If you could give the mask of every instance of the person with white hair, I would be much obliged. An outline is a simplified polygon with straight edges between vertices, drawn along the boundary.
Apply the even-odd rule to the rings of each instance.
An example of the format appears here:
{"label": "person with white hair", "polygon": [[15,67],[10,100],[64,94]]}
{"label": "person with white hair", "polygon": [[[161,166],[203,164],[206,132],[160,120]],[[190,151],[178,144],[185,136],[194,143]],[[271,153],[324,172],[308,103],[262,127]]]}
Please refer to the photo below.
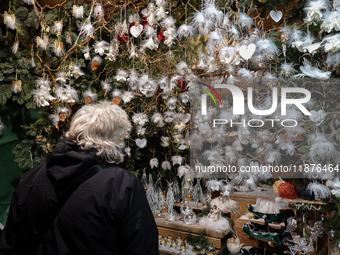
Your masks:
{"label": "person with white hair", "polygon": [[23,175],[13,195],[7,222],[0,238],[0,255],[10,254],[61,255],[77,254],[82,255],[127,255],[158,255],[158,231],[141,182],[133,174],[117,165],[123,161],[124,138],[128,137],[131,126],[125,111],[118,106],[109,102],[105,101],[98,103],[85,105],[75,113],[65,137],[58,142],[54,150],[48,157],[47,161],[34,167]]}

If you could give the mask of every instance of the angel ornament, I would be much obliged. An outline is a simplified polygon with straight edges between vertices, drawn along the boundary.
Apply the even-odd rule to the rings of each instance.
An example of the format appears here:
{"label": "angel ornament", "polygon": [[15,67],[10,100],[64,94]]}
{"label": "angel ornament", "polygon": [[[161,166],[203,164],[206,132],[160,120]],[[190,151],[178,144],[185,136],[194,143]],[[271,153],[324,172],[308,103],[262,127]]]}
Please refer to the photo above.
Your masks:
{"label": "angel ornament", "polygon": [[212,209],[210,211],[208,215],[208,219],[211,221],[217,222],[218,221],[221,219],[221,212],[219,208],[215,205],[214,205]]}

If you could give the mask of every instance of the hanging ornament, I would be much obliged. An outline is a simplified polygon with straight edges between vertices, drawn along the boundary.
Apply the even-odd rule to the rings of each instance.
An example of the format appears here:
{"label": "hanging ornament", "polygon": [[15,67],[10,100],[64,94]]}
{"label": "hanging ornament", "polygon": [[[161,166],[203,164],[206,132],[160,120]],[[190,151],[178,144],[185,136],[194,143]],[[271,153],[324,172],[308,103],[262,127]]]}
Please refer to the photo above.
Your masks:
{"label": "hanging ornament", "polygon": [[102,62],[102,60],[99,56],[95,56],[91,62],[91,70],[94,71],[98,69]]}
{"label": "hanging ornament", "polygon": [[13,30],[17,29],[15,28],[16,20],[15,14],[9,14],[6,10],[4,13],[4,24],[9,28]]}
{"label": "hanging ornament", "polygon": [[81,19],[83,18],[84,10],[83,6],[73,5],[72,12],[74,17],[77,18]]}
{"label": "hanging ornament", "polygon": [[242,58],[246,60],[249,60],[253,55],[256,49],[256,45],[252,43],[248,45],[249,46],[244,45],[239,48],[239,53]]}
{"label": "hanging ornament", "polygon": [[112,101],[114,104],[119,105],[120,101],[119,97],[117,96],[115,96]]}
{"label": "hanging ornament", "polygon": [[17,79],[17,70],[16,73],[16,78],[15,82],[13,79],[12,84],[12,92],[16,94],[19,92],[21,92],[21,89],[22,81]]}
{"label": "hanging ornament", "polygon": [[159,163],[157,158],[152,158],[150,161],[150,166],[152,170],[154,167],[158,167],[158,165]]}
{"label": "hanging ornament", "polygon": [[161,139],[161,144],[160,142],[161,146],[166,147],[168,147],[170,144],[169,140],[171,139],[168,137],[166,137],[162,136]]}
{"label": "hanging ornament", "polygon": [[54,45],[55,51],[54,49],[55,54],[57,57],[61,57],[64,53],[64,47],[63,42],[57,40],[57,39],[54,41]]}
{"label": "hanging ornament", "polygon": [[136,139],[136,145],[140,148],[144,148],[146,146],[147,142],[147,140],[143,138],[144,139],[138,139],[140,138]]}
{"label": "hanging ornament", "polygon": [[280,21],[281,20],[283,15],[281,11],[277,11],[271,10],[269,14],[270,16],[276,23]]}

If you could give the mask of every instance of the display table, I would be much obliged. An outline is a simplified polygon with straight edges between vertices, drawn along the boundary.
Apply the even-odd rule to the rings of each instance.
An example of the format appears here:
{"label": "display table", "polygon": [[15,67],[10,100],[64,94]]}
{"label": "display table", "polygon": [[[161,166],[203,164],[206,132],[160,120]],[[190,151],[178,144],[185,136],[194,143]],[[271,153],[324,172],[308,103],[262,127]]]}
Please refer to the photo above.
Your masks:
{"label": "display table", "polygon": [[[169,234],[173,238],[178,238],[180,235],[184,240],[188,235],[190,231],[192,236],[198,236],[203,229],[197,225],[187,225],[182,221],[183,215],[179,214],[176,217],[175,221],[171,222],[164,217],[166,216],[160,215],[154,215],[155,220],[158,228],[159,234],[161,236],[167,237]],[[212,245],[216,247],[216,250],[223,250],[226,245],[227,240],[231,235],[230,230],[218,231],[206,228],[205,230],[207,239],[211,241]]]}

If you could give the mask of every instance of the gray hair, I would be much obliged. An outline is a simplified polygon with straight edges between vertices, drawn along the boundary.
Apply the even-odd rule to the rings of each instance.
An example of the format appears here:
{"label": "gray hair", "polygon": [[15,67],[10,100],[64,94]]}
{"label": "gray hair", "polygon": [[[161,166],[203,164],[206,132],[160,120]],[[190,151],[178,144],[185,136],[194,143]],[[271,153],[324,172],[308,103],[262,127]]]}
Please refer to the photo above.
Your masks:
{"label": "gray hair", "polygon": [[125,111],[117,105],[107,101],[103,101],[98,103],[85,105],[76,112],[71,122],[71,125],[69,130],[65,136],[71,139],[85,150],[92,148],[96,149],[98,156],[110,163],[119,163],[123,161],[123,154],[122,150],[124,147],[124,140],[128,135],[131,129],[131,124]]}

